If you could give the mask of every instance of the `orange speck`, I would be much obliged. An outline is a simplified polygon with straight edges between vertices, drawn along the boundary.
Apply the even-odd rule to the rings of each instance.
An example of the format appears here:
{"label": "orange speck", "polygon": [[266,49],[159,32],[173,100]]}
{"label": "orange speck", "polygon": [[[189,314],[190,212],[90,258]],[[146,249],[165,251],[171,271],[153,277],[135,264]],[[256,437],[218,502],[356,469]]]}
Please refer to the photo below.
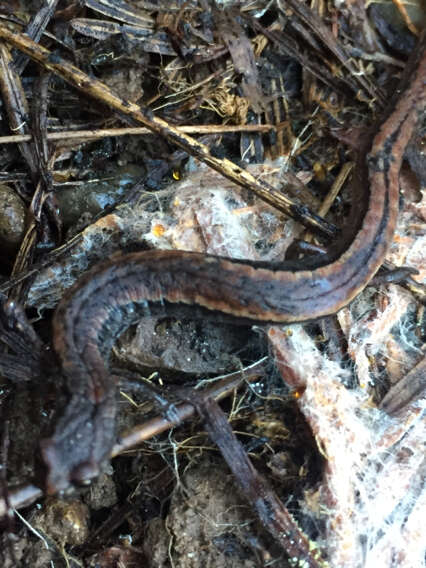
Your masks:
{"label": "orange speck", "polygon": [[313,166],[313,171],[314,169],[315,176],[319,181],[323,181],[325,180],[327,171],[324,165],[318,162],[315,162]]}
{"label": "orange speck", "polygon": [[155,237],[159,237],[163,235],[165,233],[166,229],[164,226],[164,225],[157,223],[152,228],[152,233]]}

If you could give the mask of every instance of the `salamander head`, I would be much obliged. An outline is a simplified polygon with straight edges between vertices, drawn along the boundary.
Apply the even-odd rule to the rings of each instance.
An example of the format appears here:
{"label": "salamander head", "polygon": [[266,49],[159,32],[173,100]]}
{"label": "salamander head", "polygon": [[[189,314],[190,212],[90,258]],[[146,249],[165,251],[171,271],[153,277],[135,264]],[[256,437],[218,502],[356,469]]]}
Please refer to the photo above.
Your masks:
{"label": "salamander head", "polygon": [[91,461],[86,461],[75,464],[75,455],[69,454],[69,459],[65,459],[64,453],[60,450],[54,438],[48,438],[41,441],[41,451],[43,459],[47,467],[46,488],[47,494],[51,495],[59,493],[64,493],[72,489],[73,485],[87,485],[100,474],[100,469],[99,464]]}

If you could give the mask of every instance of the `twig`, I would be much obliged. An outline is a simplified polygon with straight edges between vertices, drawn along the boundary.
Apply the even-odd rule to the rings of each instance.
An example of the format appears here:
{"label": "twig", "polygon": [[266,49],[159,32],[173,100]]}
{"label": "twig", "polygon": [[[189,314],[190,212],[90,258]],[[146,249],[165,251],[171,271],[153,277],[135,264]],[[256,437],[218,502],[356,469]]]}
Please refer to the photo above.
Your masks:
{"label": "twig", "polygon": [[0,285],[0,293],[4,294],[18,284],[37,274],[41,269],[46,267],[66,254],[82,240],[82,233],[78,233],[63,245],[55,249],[49,253],[40,261],[35,263],[28,269],[10,278],[5,282]]}
{"label": "twig", "polygon": [[[122,436],[119,441],[113,448],[110,457],[114,457],[150,438],[163,432],[177,425],[171,419],[159,416],[148,421],[141,425],[135,427]],[[223,378],[215,385],[203,391],[204,395],[217,400],[223,399],[240,386],[244,382],[251,382],[264,373],[264,363],[267,358],[264,358],[254,364],[240,371],[227,375]],[[179,423],[187,419],[195,413],[194,405],[186,402],[176,405],[176,413],[179,418]]]}
{"label": "twig", "polygon": [[[94,130],[77,130],[54,132],[47,133],[46,137],[48,141],[80,139],[96,139],[113,136],[138,135],[153,134],[150,129],[143,127],[128,127],[126,128],[114,128]],[[275,125],[263,124],[248,124],[244,125],[183,125],[178,127],[180,131],[191,134],[218,134],[248,132],[258,133],[269,132],[275,129]],[[0,144],[20,143],[33,140],[33,136],[29,135],[13,135],[0,137]]]}
{"label": "twig", "polygon": [[[113,458],[146,440],[167,430],[178,424],[168,419],[158,416],[134,428],[119,438],[119,442],[113,447],[110,457]],[[207,396],[219,400],[227,396],[245,382],[257,380],[265,371],[264,366],[266,357],[252,365],[240,371],[227,375],[223,378],[218,378],[219,382],[205,391]],[[0,500],[0,519],[9,513],[9,508],[18,509],[30,505],[43,496],[43,490],[31,483],[7,490],[7,500],[1,495]],[[194,407],[188,403],[183,403],[175,406],[180,421],[187,419],[195,413]]]}
{"label": "twig", "polygon": [[419,363],[403,378],[395,385],[390,389],[379,405],[381,409],[392,415],[404,410],[413,401],[419,401],[426,398],[426,357],[423,357]]}
{"label": "twig", "polygon": [[164,137],[240,186],[252,191],[265,201],[280,209],[288,215],[301,222],[315,232],[332,238],[336,233],[336,229],[330,224],[311,212],[307,208],[296,203],[262,180],[256,178],[251,174],[226,158],[220,159],[212,156],[208,147],[176,128],[170,125],[164,120],[153,115],[151,111],[131,102],[121,99],[105,84],[85,74],[81,70],[62,58],[34,42],[23,34],[8,30],[5,25],[0,23],[0,37],[11,44],[79,90],[114,109],[125,118],[145,126],[154,132]]}
{"label": "twig", "polygon": [[205,427],[212,441],[216,443],[228,465],[232,471],[235,479],[240,486],[244,495],[258,516],[260,520],[276,541],[286,552],[295,566],[302,566],[306,568],[319,568],[327,566],[326,562],[321,558],[320,550],[303,532],[267,481],[256,470],[248,457],[246,452],[234,433],[224,413],[214,399],[205,399],[203,395],[197,395],[198,400],[196,404],[197,410],[204,422]]}

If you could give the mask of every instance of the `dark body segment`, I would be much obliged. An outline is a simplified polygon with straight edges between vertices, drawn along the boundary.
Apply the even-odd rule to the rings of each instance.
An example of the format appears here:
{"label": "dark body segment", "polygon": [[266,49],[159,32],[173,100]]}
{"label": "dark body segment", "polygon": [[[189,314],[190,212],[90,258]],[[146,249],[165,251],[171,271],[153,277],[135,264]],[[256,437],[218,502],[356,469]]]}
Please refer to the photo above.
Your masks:
{"label": "dark body segment", "polygon": [[350,302],[366,285],[380,267],[392,239],[397,220],[399,191],[398,176],[404,152],[420,113],[424,112],[425,98],[426,59],[423,39],[420,43],[409,67],[410,77],[404,80],[404,90],[392,107],[373,138],[370,147],[359,157],[354,180],[359,213],[351,239],[346,240],[344,249],[323,261],[310,262],[310,266],[265,265],[176,251],[154,251],[128,254],[97,266],[82,277],[65,295],[54,316],[54,347],[60,361],[71,395],[70,402],[58,423],[53,437],[42,442],[43,457],[48,467],[47,488],[51,493],[65,489],[73,482],[82,482],[96,475],[109,454],[114,442],[116,405],[114,379],[110,376],[105,361],[118,335],[157,303],[188,304],[223,313],[232,318],[260,323],[276,322],[287,323],[310,320],[334,313]]}

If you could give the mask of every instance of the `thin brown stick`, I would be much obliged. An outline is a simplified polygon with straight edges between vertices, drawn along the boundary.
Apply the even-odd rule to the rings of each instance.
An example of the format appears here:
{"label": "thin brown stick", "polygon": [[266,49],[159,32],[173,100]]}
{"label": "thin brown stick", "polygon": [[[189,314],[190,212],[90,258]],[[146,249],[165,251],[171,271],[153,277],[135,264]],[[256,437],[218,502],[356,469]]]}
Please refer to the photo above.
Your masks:
{"label": "thin brown stick", "polygon": [[413,402],[424,400],[426,397],[426,357],[423,357],[415,367],[403,378],[399,382],[392,386],[380,403],[379,407],[389,414],[394,415],[402,412]]}
{"label": "thin brown stick", "polygon": [[[172,420],[159,416],[142,424],[135,427],[120,437],[119,441],[113,448],[111,452],[111,457],[114,457],[150,438],[163,432],[171,428],[176,425]],[[213,398],[218,401],[224,398],[230,394],[244,382],[250,382],[258,378],[265,371],[264,366],[265,358],[244,369],[244,370],[227,375],[212,387],[202,391],[203,396]],[[194,405],[186,402],[176,406],[176,413],[179,418],[179,423],[187,419],[195,413]]]}
{"label": "thin brown stick", "polygon": [[[343,166],[335,179],[331,188],[325,197],[323,201],[317,211],[318,215],[324,216],[328,213],[337,196],[340,192],[342,188],[354,166],[354,162],[346,162]],[[313,235],[309,232],[302,239],[310,243],[313,242]]]}
{"label": "thin brown stick", "polygon": [[321,556],[320,550],[305,534],[264,477],[254,467],[242,445],[234,433],[225,414],[214,399],[201,397],[195,403],[199,414],[204,422],[204,426],[211,439],[219,448],[243,494],[257,515],[259,519],[275,540],[286,552],[292,561],[292,565],[307,568],[326,568],[327,564]]}
{"label": "thin brown stick", "polygon": [[58,55],[53,53],[29,39],[26,35],[10,31],[5,25],[0,23],[0,37],[11,44],[79,90],[114,109],[122,116],[146,127],[155,133],[164,137],[238,185],[256,193],[260,198],[278,208],[288,215],[302,222],[305,226],[318,233],[329,236],[334,236],[336,232],[334,227],[306,208],[299,205],[262,180],[256,178],[251,174],[226,158],[220,159],[212,156],[208,147],[176,128],[170,125],[164,120],[153,115],[151,111],[131,102],[121,99],[105,84],[87,75],[78,68]]}
{"label": "thin brown stick", "polygon": [[[136,427],[119,437],[119,441],[112,450],[110,457],[113,458],[150,438],[176,426],[178,424],[166,418],[159,416]],[[217,379],[217,383],[203,391],[206,396],[219,400],[229,395],[246,382],[251,382],[258,379],[265,371],[264,365],[266,358],[263,358],[254,364],[242,370]],[[0,519],[9,513],[9,508],[17,509],[28,506],[43,496],[43,490],[30,482],[15,488],[7,489],[7,500],[0,495]],[[192,416],[196,411],[190,403],[183,403],[175,406],[180,422]]]}
{"label": "thin brown stick", "polygon": [[45,255],[41,261],[35,263],[28,269],[10,278],[5,282],[0,285],[0,293],[6,294],[11,289],[15,286],[36,275],[41,270],[62,257],[75,247],[82,239],[82,233],[80,232],[64,244]]}
{"label": "thin brown stick", "polygon": [[[116,128],[93,130],[77,130],[54,132],[49,132],[46,136],[48,141],[80,139],[95,139],[113,136],[136,135],[143,135],[152,134],[152,131],[144,127],[129,127],[125,128]],[[259,133],[268,132],[275,129],[274,125],[262,124],[247,124],[245,125],[185,125],[179,126],[179,130],[186,133],[193,134],[218,134],[248,132]],[[30,135],[13,135],[9,136],[0,136],[0,144],[20,143],[30,141],[34,138]]]}

